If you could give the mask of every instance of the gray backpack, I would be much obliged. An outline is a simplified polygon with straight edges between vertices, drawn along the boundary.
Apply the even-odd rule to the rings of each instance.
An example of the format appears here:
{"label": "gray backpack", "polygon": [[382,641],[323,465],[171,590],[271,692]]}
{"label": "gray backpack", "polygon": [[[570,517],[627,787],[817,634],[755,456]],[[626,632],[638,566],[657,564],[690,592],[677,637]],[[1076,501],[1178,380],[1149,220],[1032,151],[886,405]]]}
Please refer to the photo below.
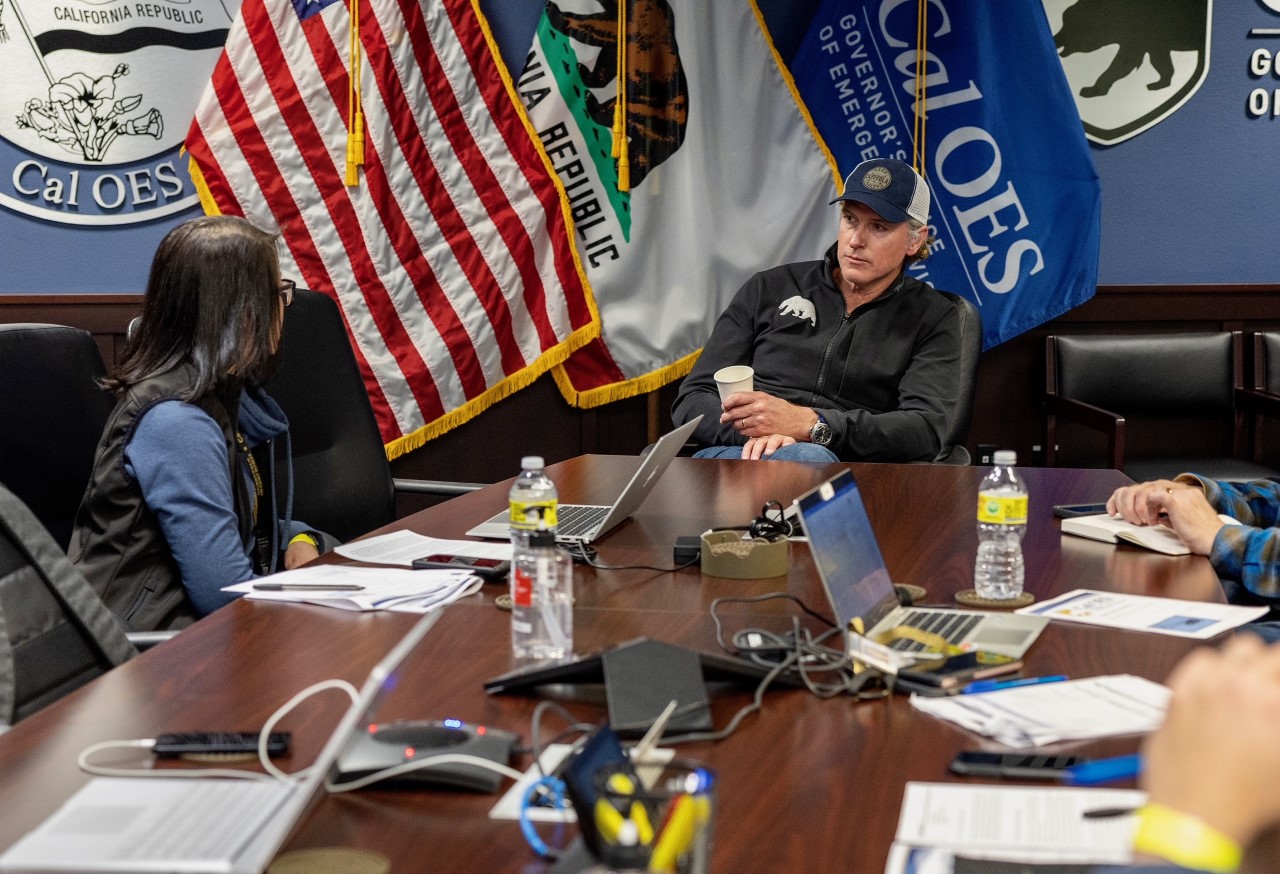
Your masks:
{"label": "gray backpack", "polygon": [[69,562],[60,547],[20,499],[0,485],[0,725],[16,722],[135,655],[137,651],[128,639],[122,622],[107,608],[82,575]]}

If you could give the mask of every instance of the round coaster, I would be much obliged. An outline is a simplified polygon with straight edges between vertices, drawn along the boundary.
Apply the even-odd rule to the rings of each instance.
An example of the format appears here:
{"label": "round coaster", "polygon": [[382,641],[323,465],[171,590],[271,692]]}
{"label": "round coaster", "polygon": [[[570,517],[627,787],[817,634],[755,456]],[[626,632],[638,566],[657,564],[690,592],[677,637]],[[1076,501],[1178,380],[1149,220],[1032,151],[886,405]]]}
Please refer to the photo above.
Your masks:
{"label": "round coaster", "polygon": [[495,597],[494,602],[496,607],[501,610],[507,611],[511,611],[513,607],[513,602],[510,594],[500,594]]}
{"label": "round coaster", "polygon": [[1036,599],[1034,595],[1025,591],[1013,598],[1005,599],[991,599],[978,596],[974,589],[959,590],[955,595],[955,600],[964,606],[992,610],[1013,610],[1033,604]]}
{"label": "round coaster", "polygon": [[287,852],[276,858],[266,869],[267,874],[387,874],[392,866],[388,857],[372,851],[352,848],[331,847],[310,849]]}
{"label": "round coaster", "polygon": [[900,595],[904,594],[910,597],[910,604],[918,604],[923,602],[927,596],[927,591],[923,587],[910,584],[894,584],[894,588]]}

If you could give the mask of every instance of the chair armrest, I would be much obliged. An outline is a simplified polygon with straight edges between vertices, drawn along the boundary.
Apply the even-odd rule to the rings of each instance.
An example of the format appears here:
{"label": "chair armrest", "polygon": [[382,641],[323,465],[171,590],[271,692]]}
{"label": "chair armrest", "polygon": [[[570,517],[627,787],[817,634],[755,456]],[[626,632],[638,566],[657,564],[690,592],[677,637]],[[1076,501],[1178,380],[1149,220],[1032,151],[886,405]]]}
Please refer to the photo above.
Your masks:
{"label": "chair armrest", "polygon": [[409,494],[420,494],[450,496],[456,496],[466,494],[483,488],[487,484],[445,481],[393,478],[393,491]]}
{"label": "chair armrest", "polygon": [[1045,399],[1047,410],[1050,415],[1057,415],[1102,432],[1107,435],[1108,443],[1109,464],[1114,469],[1123,470],[1126,438],[1126,421],[1124,417],[1106,409],[1077,400],[1056,395],[1047,395]]}
{"label": "chair armrest", "polygon": [[1235,393],[1237,407],[1253,413],[1280,418],[1280,395],[1258,389],[1236,388]]}
{"label": "chair armrest", "polygon": [[1124,422],[1124,417],[1109,410],[1069,398],[1056,395],[1047,395],[1045,399],[1048,410],[1051,412],[1091,428],[1113,434],[1119,424]]}
{"label": "chair armrest", "polygon": [[138,650],[144,650],[171,639],[180,633],[180,629],[171,629],[171,630],[126,632],[126,637]]}

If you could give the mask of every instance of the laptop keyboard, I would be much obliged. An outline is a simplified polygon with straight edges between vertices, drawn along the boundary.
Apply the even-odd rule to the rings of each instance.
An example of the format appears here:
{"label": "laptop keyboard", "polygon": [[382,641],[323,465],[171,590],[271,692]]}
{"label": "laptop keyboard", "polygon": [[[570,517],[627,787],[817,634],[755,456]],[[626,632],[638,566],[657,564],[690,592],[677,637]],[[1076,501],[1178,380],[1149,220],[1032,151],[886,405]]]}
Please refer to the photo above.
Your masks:
{"label": "laptop keyboard", "polygon": [[294,788],[284,783],[248,783],[244,781],[210,779],[192,785],[146,833],[144,838],[126,850],[124,857],[132,861],[233,859],[275,812]]}
{"label": "laptop keyboard", "polygon": [[[908,612],[900,624],[938,635],[949,643],[959,643],[984,617],[959,611],[945,612],[937,611],[913,610]],[[921,651],[926,648],[917,641],[902,638],[892,641],[892,648],[902,651]]]}
{"label": "laptop keyboard", "polygon": [[580,538],[593,533],[598,528],[610,511],[611,507],[586,505],[560,505],[557,509],[557,529],[556,533],[558,538]]}

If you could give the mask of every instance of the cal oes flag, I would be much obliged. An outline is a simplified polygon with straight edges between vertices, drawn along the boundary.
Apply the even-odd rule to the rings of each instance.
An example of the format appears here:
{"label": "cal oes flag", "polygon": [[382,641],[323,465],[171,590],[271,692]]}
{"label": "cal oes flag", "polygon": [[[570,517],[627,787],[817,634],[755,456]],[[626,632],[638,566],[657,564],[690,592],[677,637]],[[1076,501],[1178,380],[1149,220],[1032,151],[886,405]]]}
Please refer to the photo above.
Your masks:
{"label": "cal oes flag", "polygon": [[[699,0],[549,0],[517,86],[538,136],[561,180],[572,212],[577,245],[600,311],[602,334],[554,371],[559,387],[571,404],[591,407],[654,389],[687,373],[728,300],[753,273],[783,262],[818,259],[837,234],[837,213],[826,205],[838,189],[833,166],[809,124],[767,36],[756,4]],[[614,125],[625,135],[625,156],[613,156]]]}
{"label": "cal oes flag", "polygon": [[925,22],[919,22],[915,0],[824,0],[792,64],[794,78],[819,130],[845,173],[867,157],[889,157],[912,161],[917,67],[924,65],[923,172],[934,196],[931,221],[937,240],[928,259],[911,267],[912,274],[939,289],[964,294],[978,304],[984,327],[985,349],[1055,317],[1093,296],[1096,287],[1100,229],[1100,188],[1080,120],[1041,3],[998,0],[927,0]]}
{"label": "cal oes flag", "polygon": [[[244,215],[263,228],[278,229],[283,241],[282,270],[305,286],[333,295],[345,319],[390,458],[408,451],[532,381],[598,334],[598,321],[568,232],[566,208],[477,13],[469,0],[244,0],[186,141],[206,211]],[[365,139],[363,164],[347,179],[349,127],[362,106]]]}

